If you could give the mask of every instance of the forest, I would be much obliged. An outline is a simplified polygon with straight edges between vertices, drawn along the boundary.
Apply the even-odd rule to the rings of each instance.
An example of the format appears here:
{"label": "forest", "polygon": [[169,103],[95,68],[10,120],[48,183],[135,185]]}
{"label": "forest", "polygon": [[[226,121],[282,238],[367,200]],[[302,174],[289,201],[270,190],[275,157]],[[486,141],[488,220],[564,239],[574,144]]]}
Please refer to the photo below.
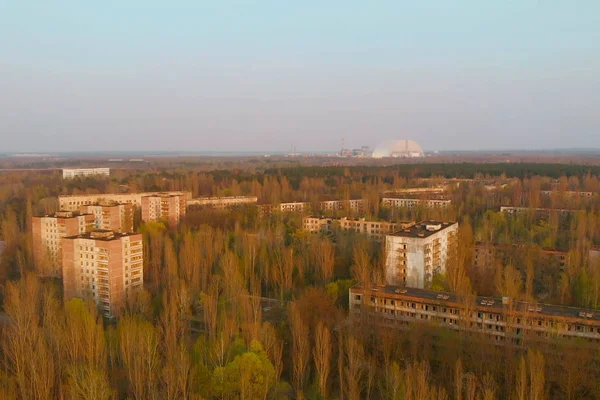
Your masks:
{"label": "forest", "polygon": [[[117,319],[103,320],[93,303],[77,299],[63,302],[61,281],[37,278],[32,255],[31,216],[57,212],[57,196],[65,194],[186,190],[197,196],[257,195],[260,204],[338,199],[368,199],[369,208],[362,216],[339,210],[331,215],[398,221],[442,220],[459,222],[458,252],[431,289],[471,295],[485,295],[595,309],[600,308],[600,263],[588,255],[600,242],[600,184],[597,167],[547,164],[460,164],[274,168],[253,164],[251,168],[208,171],[202,168],[176,166],[134,171],[116,169],[109,179],[91,178],[64,181],[58,172],[22,171],[2,172],[0,188],[1,237],[5,245],[0,261],[1,299],[2,305],[0,399],[290,399],[499,400],[600,399],[600,387],[595,376],[600,360],[599,347],[583,342],[532,344],[522,348],[492,345],[483,337],[466,335],[424,323],[399,331],[381,329],[348,319],[348,289],[356,283],[382,284],[384,279],[384,245],[356,232],[338,231],[326,234],[310,234],[302,230],[302,215],[284,212],[261,218],[253,204],[229,210],[191,209],[177,227],[161,222],[142,223],[138,212],[134,223],[144,240],[144,291],[129,298]],[[444,187],[444,197],[453,201],[449,209],[391,209],[380,206],[383,193],[392,189]],[[475,246],[482,243],[520,248],[482,268],[474,262]],[[570,210],[544,218],[533,211],[514,215],[499,211],[501,206]],[[539,253],[549,249],[566,254],[565,268],[553,268]],[[569,192],[593,192],[591,197],[571,196]]]}

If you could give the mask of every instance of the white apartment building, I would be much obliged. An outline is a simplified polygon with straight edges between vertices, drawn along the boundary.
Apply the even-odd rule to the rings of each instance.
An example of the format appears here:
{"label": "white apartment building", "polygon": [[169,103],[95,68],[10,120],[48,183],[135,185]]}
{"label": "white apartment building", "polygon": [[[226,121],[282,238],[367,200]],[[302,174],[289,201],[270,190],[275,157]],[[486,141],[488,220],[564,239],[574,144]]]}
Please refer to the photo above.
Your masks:
{"label": "white apartment building", "polygon": [[303,212],[309,209],[310,205],[310,203],[302,202],[294,202],[290,203],[282,203],[279,205],[281,213],[282,212]]}
{"label": "white apartment building", "polygon": [[382,198],[382,205],[385,206],[395,208],[406,208],[410,209],[418,207],[431,208],[447,208],[451,205],[451,200],[444,200],[424,199],[402,198]]}
{"label": "white apartment building", "polygon": [[458,223],[431,221],[423,221],[386,236],[385,250],[386,254],[386,283],[390,285],[400,285],[409,287],[424,288],[429,287],[435,275],[445,273],[447,262],[452,258],[456,251],[457,243]]}
{"label": "white apartment building", "polygon": [[92,176],[96,175],[109,176],[110,174],[110,168],[77,168],[73,169],[62,169],[63,175],[63,179],[70,179],[74,178],[78,176]]}

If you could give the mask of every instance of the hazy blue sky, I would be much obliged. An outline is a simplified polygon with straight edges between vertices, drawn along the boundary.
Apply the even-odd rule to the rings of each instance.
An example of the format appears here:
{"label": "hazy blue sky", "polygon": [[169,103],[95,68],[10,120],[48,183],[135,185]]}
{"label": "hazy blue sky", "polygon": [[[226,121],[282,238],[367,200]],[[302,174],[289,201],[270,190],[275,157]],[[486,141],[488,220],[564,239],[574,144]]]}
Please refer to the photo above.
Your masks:
{"label": "hazy blue sky", "polygon": [[511,148],[600,147],[600,1],[490,1],[281,1],[108,1],[102,2],[5,0],[0,9],[0,151],[121,150],[284,150],[295,144],[298,150],[338,150],[343,136],[348,147],[372,146],[385,139],[408,138],[418,141],[426,150]]}

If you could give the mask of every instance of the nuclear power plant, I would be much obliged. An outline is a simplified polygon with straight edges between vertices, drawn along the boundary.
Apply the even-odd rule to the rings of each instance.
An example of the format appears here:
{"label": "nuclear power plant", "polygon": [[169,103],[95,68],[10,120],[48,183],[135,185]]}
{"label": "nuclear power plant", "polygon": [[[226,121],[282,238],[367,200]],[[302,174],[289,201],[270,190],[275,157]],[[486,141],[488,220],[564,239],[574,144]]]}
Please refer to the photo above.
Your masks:
{"label": "nuclear power plant", "polygon": [[424,152],[419,144],[412,140],[405,139],[403,140],[390,140],[380,143],[374,150],[372,154],[372,158],[385,158],[389,157],[400,158],[415,158],[424,156]]}

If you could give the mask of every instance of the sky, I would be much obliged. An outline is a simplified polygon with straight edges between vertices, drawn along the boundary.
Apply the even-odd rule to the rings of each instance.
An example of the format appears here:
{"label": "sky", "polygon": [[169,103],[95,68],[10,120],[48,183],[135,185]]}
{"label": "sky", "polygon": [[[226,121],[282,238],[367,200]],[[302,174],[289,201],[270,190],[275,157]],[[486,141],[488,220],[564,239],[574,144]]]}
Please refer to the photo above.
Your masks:
{"label": "sky", "polygon": [[454,150],[600,148],[600,1],[519,0],[515,1],[363,1],[268,1],[165,1],[137,0],[96,2],[63,0],[55,2],[5,1],[0,6],[0,152],[125,151],[283,151],[295,146],[298,151],[337,151],[344,137],[346,147],[375,146],[381,141],[392,139],[414,139],[426,150]]}

